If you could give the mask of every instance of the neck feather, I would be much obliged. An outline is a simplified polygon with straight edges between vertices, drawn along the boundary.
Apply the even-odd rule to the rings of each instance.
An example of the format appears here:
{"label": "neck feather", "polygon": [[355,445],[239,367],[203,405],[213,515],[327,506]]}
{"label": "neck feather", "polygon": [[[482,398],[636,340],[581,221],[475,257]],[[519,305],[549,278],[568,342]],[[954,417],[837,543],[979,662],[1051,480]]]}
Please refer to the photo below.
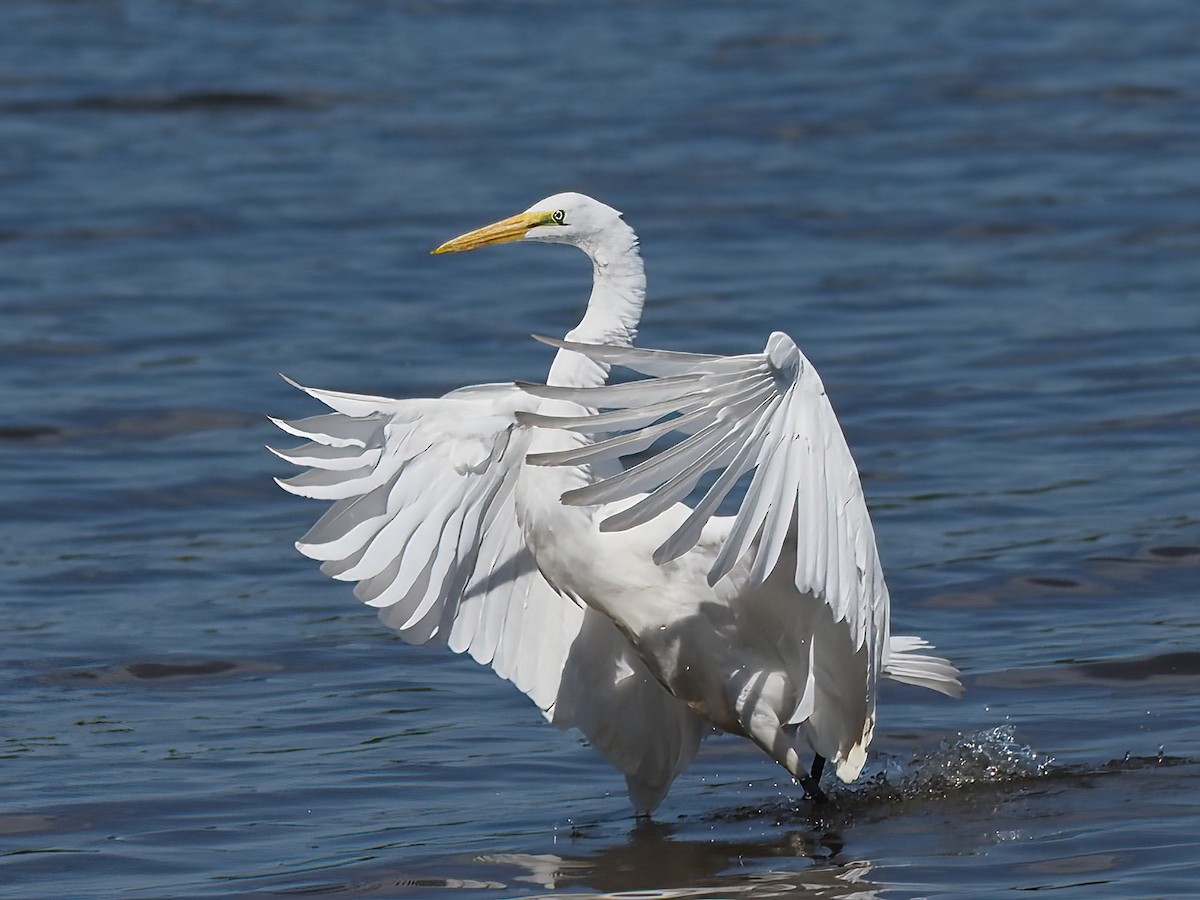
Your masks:
{"label": "neck feather", "polygon": [[[581,247],[593,262],[593,288],[585,314],[577,327],[565,335],[568,340],[580,342],[630,346],[635,338],[644,302],[646,282],[636,234],[622,221],[619,227],[606,229],[603,238],[595,244]],[[607,379],[609,367],[574,352],[560,350],[556,356],[547,379],[547,384],[562,386],[594,386],[603,384]]]}

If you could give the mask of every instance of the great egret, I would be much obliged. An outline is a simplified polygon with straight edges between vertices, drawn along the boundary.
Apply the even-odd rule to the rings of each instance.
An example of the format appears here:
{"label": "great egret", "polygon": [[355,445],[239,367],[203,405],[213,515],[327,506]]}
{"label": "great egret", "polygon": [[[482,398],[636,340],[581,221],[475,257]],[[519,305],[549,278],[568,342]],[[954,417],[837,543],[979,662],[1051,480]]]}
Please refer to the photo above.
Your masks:
{"label": "great egret", "polygon": [[[652,813],[711,727],[748,737],[820,798],[818,782],[826,758],[844,782],[859,775],[875,723],[876,681],[882,676],[959,696],[958,672],[949,662],[919,652],[929,645],[918,638],[890,636],[888,596],[857,471],[816,371],[786,334],[772,334],[763,353],[726,357],[632,349],[646,287],[636,236],[617,211],[587,196],[565,192],[538,202],[523,213],[451,240],[433,252],[446,253],[517,240],[570,244],[590,257],[595,280],[584,317],[558,346],[545,386],[508,383],[465,387],[435,399],[393,399],[304,388],[334,412],[278,426],[310,442],[277,455],[310,470],[280,483],[288,492],[335,502],[296,546],[334,578],[358,582],[354,591],[409,643],[443,640],[515,683],[559,727],[575,726],[622,773],[637,814]],[[716,507],[740,476],[755,471],[736,516],[715,516]],[[653,449],[657,439],[674,430],[688,437],[625,470],[619,457]],[[612,364],[653,377],[618,385],[606,385]],[[721,473],[694,507],[682,503],[706,473]],[[816,754],[811,772],[800,759],[805,744]]]}

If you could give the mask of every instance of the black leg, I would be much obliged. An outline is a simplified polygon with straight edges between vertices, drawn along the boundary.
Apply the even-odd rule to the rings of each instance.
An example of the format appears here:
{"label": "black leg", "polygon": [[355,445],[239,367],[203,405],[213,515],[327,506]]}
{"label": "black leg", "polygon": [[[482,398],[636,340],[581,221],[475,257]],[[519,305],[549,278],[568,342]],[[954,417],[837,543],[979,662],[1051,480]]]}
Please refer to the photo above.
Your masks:
{"label": "black leg", "polygon": [[806,799],[812,800],[814,804],[820,805],[828,802],[828,797],[818,785],[826,762],[825,758],[818,754],[816,754],[813,762],[810,775],[799,779],[806,792]]}
{"label": "black leg", "polygon": [[819,754],[815,754],[811,770],[811,776],[813,780],[819,783],[827,760]]}

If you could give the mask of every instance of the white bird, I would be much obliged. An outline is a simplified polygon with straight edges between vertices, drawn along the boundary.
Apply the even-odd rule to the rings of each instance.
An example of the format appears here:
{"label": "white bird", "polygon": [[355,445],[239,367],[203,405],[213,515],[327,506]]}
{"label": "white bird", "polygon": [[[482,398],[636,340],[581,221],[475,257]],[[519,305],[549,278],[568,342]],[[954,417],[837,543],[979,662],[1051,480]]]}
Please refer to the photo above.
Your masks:
{"label": "white bird", "polygon": [[[859,775],[874,728],[877,679],[882,676],[960,697],[959,673],[948,661],[923,654],[924,640],[890,635],[889,598],[859,477],[819,376],[788,336],[774,332],[762,353],[727,357],[632,349],[646,284],[635,234],[616,210],[581,194],[564,193],[540,201],[523,213],[448,241],[435,254],[518,240],[570,244],[591,259],[595,280],[585,315],[564,341],[542,340],[559,348],[544,386],[510,383],[469,386],[435,399],[397,399],[304,389],[334,412],[277,426],[310,442],[276,454],[309,470],[279,484],[292,493],[335,502],[296,547],[334,578],[357,582],[355,592],[409,643],[442,640],[511,680],[559,727],[575,727],[623,774],[636,813],[652,813],[712,727],[749,738],[821,799],[818,783],[826,758],[847,783]],[[740,478],[754,472],[736,515],[715,516],[718,505]],[[652,377],[614,386],[606,383],[614,364]],[[697,502],[684,503],[707,473],[716,478]],[[664,450],[657,442],[671,431],[687,437]],[[648,457],[626,469],[619,458],[648,451]],[[800,758],[806,747],[816,753],[811,772]]]}

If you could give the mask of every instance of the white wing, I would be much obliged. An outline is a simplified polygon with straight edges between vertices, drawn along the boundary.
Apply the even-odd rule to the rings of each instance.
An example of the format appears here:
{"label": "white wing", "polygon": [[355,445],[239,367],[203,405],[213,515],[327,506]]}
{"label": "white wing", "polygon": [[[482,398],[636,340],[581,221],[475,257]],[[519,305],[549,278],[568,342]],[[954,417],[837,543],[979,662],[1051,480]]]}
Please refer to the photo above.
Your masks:
{"label": "white wing", "polygon": [[[511,385],[486,385],[436,399],[401,400],[304,389],[335,412],[294,422],[275,421],[283,430],[311,440],[298,448],[273,453],[310,470],[278,483],[291,493],[335,502],[296,545],[303,554],[322,562],[321,570],[335,579],[356,582],[355,596],[380,610],[381,618],[411,644],[442,637],[455,652],[465,652],[513,682],[545,710],[552,706],[561,666],[536,651],[539,640],[560,630],[565,600],[543,596],[512,511],[514,486],[528,439],[528,431],[517,426],[512,415],[523,402]],[[521,627],[530,602],[545,606],[537,620]]]}
{"label": "white wing", "polygon": [[[394,399],[301,388],[334,411],[295,422],[272,420],[284,431],[309,440],[298,448],[271,452],[309,470],[278,484],[293,494],[335,502],[296,546],[304,555],[322,561],[322,571],[336,579],[356,582],[355,595],[380,611],[380,618],[411,644],[443,639],[455,653],[466,652],[526,693],[558,727],[575,726],[626,778],[638,812],[652,811],[678,773],[692,760],[700,739],[700,721],[652,678],[637,654],[612,623],[555,592],[538,571],[516,517],[514,492],[529,442],[529,429],[516,423],[516,412],[537,405],[512,383],[468,387],[436,399]],[[627,727],[639,716],[644,727]]]}
{"label": "white wing", "polygon": [[665,797],[675,777],[691,763],[709,726],[653,678],[637,652],[606,615],[590,608],[583,613],[581,626],[567,659],[551,721],[560,728],[575,726],[605,758],[624,774],[635,813],[650,814]]}
{"label": "white wing", "polygon": [[856,648],[867,644],[877,672],[887,631],[888,597],[858,473],[817,372],[785,333],[772,334],[763,353],[725,357],[541,340],[654,378],[591,389],[521,385],[535,396],[568,400],[609,412],[566,418],[521,414],[527,423],[608,436],[581,448],[529,456],[533,465],[578,465],[651,449],[655,441],[674,430],[690,436],[620,473],[564,495],[563,503],[588,505],[638,499],[602,522],[602,530],[623,530],[646,522],[689,496],[706,473],[720,472],[686,519],[653,554],[660,565],[689,551],[738,479],[753,469],[753,476],[708,575],[710,584],[746,573],[742,590],[761,585],[774,570],[789,534],[796,544],[795,589],[822,599],[849,629]]}

